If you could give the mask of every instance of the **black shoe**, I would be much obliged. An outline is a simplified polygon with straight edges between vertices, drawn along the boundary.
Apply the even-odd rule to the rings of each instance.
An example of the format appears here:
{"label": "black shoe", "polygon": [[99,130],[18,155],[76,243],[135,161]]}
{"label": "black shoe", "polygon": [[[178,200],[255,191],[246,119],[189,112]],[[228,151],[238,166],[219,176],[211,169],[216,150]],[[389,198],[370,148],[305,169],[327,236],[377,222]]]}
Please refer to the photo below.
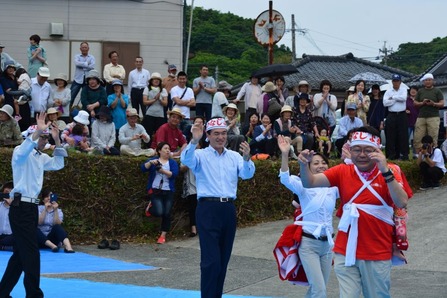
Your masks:
{"label": "black shoe", "polygon": [[59,251],[59,247],[55,246],[57,247],[55,247],[50,250],[54,253],[60,252]]}
{"label": "black shoe", "polygon": [[75,251],[73,250],[68,250],[65,248],[64,247],[64,252],[67,253],[75,253]]}
{"label": "black shoe", "polygon": [[120,244],[119,241],[115,240],[112,240],[109,248],[112,250],[118,250],[120,248]]}
{"label": "black shoe", "polygon": [[189,237],[192,237],[190,238],[195,237],[197,236],[197,232],[193,233],[195,232],[190,232]]}
{"label": "black shoe", "polygon": [[439,189],[440,187],[440,183],[438,182],[434,183],[432,185],[433,190],[434,189]]}
{"label": "black shoe", "polygon": [[431,188],[431,185],[426,183],[423,183],[419,189],[422,190],[427,190]]}
{"label": "black shoe", "polygon": [[101,241],[98,246],[98,249],[104,249],[109,248],[109,242],[105,239],[101,240]]}

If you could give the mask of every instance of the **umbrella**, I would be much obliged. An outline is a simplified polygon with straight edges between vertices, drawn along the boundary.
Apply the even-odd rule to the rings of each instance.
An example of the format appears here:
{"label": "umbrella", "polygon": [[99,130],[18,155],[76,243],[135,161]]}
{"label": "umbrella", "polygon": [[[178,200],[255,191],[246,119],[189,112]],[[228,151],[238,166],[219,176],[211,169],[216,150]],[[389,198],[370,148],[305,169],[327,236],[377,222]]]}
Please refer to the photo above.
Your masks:
{"label": "umbrella", "polygon": [[261,68],[254,72],[253,76],[260,78],[267,77],[277,77],[286,75],[298,72],[297,68],[293,66],[290,64],[273,64]]}
{"label": "umbrella", "polygon": [[360,73],[351,78],[349,81],[354,83],[358,80],[363,80],[368,84],[378,84],[385,83],[387,82],[385,78],[378,74],[370,72],[363,72],[365,73]]}
{"label": "umbrella", "polygon": [[[392,82],[392,80],[387,80],[386,79],[387,83],[380,86],[380,91],[386,91],[392,88],[393,87]],[[401,87],[403,87],[408,90],[409,88],[406,84],[402,83],[401,82]]]}

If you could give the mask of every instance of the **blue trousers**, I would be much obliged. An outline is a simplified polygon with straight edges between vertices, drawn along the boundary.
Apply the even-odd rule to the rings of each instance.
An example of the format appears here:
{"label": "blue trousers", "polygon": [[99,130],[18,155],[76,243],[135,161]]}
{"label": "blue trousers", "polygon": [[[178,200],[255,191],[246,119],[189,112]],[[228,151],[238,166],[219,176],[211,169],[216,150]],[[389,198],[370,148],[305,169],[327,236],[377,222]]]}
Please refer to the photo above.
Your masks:
{"label": "blue trousers", "polygon": [[70,108],[72,107],[77,96],[79,92],[85,84],[80,84],[75,81],[73,81],[70,90],[71,88],[71,93]]}
{"label": "blue trousers", "polygon": [[62,243],[64,239],[68,237],[68,236],[66,232],[61,225],[54,225],[51,230],[47,236],[45,236],[39,228],[37,232],[38,234],[38,242],[41,247],[46,247],[45,244],[46,241],[49,240],[56,245],[58,245],[61,241]]}
{"label": "blue trousers", "polygon": [[198,203],[196,211],[196,219],[199,236],[201,255],[201,298],[216,298],[222,296],[224,283],[228,264],[231,254],[236,231],[236,210],[234,204],[229,202],[225,203],[204,201]]}
{"label": "blue trousers", "polygon": [[12,256],[10,258],[6,269],[0,282],[0,298],[8,297],[18,281],[23,271],[24,273],[24,285],[26,293],[26,297],[32,298],[43,297],[43,293],[39,286],[40,282],[40,254],[38,245],[36,232],[38,220],[38,209],[36,204],[20,202],[18,206],[11,206],[9,216],[11,227],[15,240],[15,244]]}
{"label": "blue trousers", "polygon": [[162,218],[161,226],[160,230],[166,232],[170,231],[171,221],[171,211],[173,203],[174,193],[175,192],[163,190],[158,194],[154,193],[151,198],[152,206],[150,211],[153,216],[160,217]]}

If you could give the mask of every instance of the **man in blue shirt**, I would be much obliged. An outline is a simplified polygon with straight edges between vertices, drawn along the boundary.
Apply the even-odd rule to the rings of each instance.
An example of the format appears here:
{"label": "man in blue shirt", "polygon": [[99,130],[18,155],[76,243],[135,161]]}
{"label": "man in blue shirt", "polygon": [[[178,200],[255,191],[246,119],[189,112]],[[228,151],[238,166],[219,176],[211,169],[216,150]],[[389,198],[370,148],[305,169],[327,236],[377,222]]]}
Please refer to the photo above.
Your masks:
{"label": "man in blue shirt", "polygon": [[75,55],[74,60],[75,68],[75,72],[73,80],[71,87],[71,94],[70,107],[72,107],[74,103],[75,99],[82,87],[86,85],[85,79],[89,71],[95,69],[95,60],[94,56],[89,54],[89,46],[88,42],[82,42],[80,45],[81,54]]}
{"label": "man in blue shirt", "polygon": [[236,198],[238,178],[247,179],[252,178],[255,172],[255,165],[250,159],[250,148],[248,142],[243,142],[240,147],[242,156],[238,153],[225,148],[228,128],[223,118],[214,118],[207,122],[206,133],[210,146],[204,149],[195,149],[203,134],[203,125],[195,124],[191,127],[192,139],[181,155],[181,162],[192,170],[196,177],[196,182],[198,202],[196,213],[197,230],[200,236],[201,262],[201,298],[212,298],[221,297],[228,263],[231,255],[236,229],[236,213],[234,202]]}
{"label": "man in blue shirt", "polygon": [[[36,233],[38,221],[38,198],[43,182],[44,171],[57,170],[64,168],[64,158],[68,153],[61,147],[58,128],[50,122],[45,123],[46,113],[42,112],[36,116],[36,130],[20,145],[15,148],[12,157],[12,166],[14,187],[10,194],[10,198],[6,199],[10,205],[9,218],[12,231],[15,241],[14,251],[9,261],[8,265],[0,282],[0,297],[8,297],[18,281],[23,271],[26,297],[43,297],[43,293],[40,287],[40,256]],[[56,145],[52,158],[39,150],[44,149],[49,137],[49,129]]]}

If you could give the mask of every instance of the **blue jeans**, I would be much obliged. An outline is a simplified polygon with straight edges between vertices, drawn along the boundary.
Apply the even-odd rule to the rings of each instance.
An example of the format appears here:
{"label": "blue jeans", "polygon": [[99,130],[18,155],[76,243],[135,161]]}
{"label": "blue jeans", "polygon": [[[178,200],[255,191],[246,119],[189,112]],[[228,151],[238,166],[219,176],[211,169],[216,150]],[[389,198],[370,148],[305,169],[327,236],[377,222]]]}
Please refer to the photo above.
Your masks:
{"label": "blue jeans", "polygon": [[332,251],[328,241],[323,241],[306,237],[302,237],[299,249],[299,256],[307,277],[310,286],[305,297],[326,297],[326,288],[330,275],[332,264]]}
{"label": "blue jeans", "polygon": [[162,218],[161,227],[161,232],[167,232],[170,230],[171,222],[171,211],[173,203],[174,196],[174,192],[165,190],[161,190],[161,192],[157,194],[153,193],[151,198],[152,206],[150,211],[153,216],[160,217]]}
{"label": "blue jeans", "polygon": [[72,107],[74,103],[75,99],[79,92],[82,88],[84,85],[85,84],[80,84],[74,81],[73,80],[71,87],[70,86],[71,94],[70,107]]}

